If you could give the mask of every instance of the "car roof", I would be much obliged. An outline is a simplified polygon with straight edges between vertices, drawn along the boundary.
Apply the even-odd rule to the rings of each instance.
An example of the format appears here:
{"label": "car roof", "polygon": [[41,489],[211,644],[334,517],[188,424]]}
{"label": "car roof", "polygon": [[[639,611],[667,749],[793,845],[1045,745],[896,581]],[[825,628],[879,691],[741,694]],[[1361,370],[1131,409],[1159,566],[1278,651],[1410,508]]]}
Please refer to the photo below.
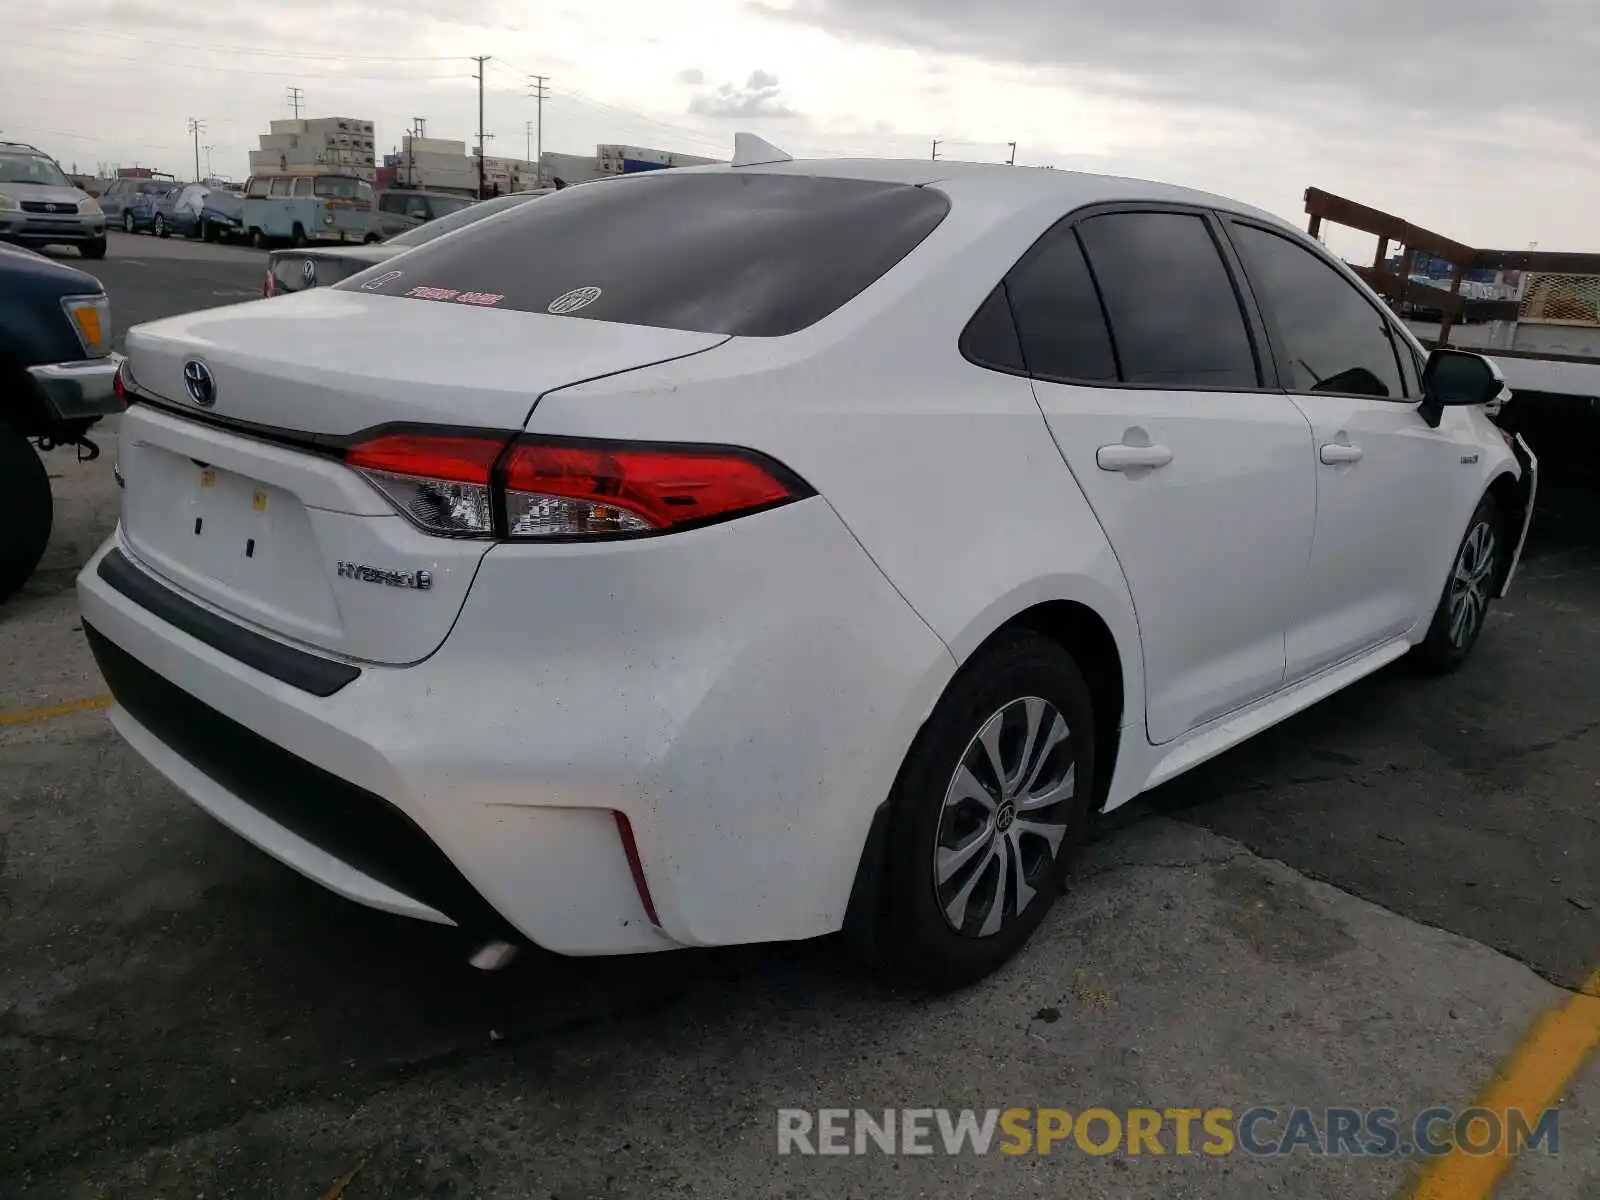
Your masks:
{"label": "car roof", "polygon": [[678,169],[699,172],[755,172],[855,179],[920,186],[935,186],[954,195],[981,197],[992,203],[1013,202],[1018,209],[1047,201],[1059,201],[1064,211],[1098,203],[1125,202],[1181,203],[1207,207],[1260,219],[1281,227],[1294,228],[1278,216],[1230,198],[1198,190],[1157,181],[1086,172],[943,160],[863,159],[846,158],[797,160],[739,167],[719,165]]}

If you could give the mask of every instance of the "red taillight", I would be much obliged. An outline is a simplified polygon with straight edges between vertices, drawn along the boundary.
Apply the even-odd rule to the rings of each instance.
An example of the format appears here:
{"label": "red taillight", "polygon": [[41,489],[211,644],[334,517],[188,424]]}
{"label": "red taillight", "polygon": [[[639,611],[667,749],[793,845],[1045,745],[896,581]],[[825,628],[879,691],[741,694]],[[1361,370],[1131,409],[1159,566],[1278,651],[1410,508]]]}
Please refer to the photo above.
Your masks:
{"label": "red taillight", "polygon": [[435,479],[489,485],[492,468],[505,447],[506,438],[488,438],[465,435],[444,435],[395,433],[379,436],[347,450],[346,461],[356,468]]}
{"label": "red taillight", "polygon": [[272,271],[269,267],[265,274],[262,293],[263,298],[270,298],[276,294],[276,282]]}
{"label": "red taillight", "polygon": [[460,537],[500,536],[521,540],[663,533],[763,509],[809,494],[809,490],[780,466],[751,452],[733,448],[622,443],[485,435],[394,433],[380,435],[347,451],[346,462],[363,472],[399,509],[428,532]]}
{"label": "red taillight", "polygon": [[514,444],[504,466],[507,530],[511,537],[586,536],[620,533],[659,532],[714,520],[784,502],[799,495],[795,483],[780,478],[781,471],[750,454],[734,449],[567,442],[525,438]]}
{"label": "red taillight", "polygon": [[114,375],[113,386],[115,397],[126,407],[133,402],[134,394],[128,383],[128,370],[126,358],[118,366]]}

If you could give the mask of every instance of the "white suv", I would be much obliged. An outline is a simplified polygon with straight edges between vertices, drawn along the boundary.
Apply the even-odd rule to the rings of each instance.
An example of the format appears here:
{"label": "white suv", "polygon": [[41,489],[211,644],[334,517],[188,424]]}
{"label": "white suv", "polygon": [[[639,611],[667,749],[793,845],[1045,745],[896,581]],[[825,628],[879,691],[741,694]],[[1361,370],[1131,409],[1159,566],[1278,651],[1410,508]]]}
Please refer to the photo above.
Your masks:
{"label": "white suv", "polygon": [[502,942],[585,956],[806,937],[841,930],[907,976],[937,987],[972,980],[1010,956],[1045,914],[1089,820],[1406,654],[1446,670],[1470,652],[1526,534],[1533,463],[1483,413],[1501,385],[1487,360],[1450,351],[1429,356],[1349,269],[1279,219],[1216,196],[1130,179],[934,162],[791,162],[661,172],[569,189],[431,243],[323,289],[146,324],[130,332],[122,523],[79,580],[83,614],[126,740],[200,805],[264,850],[351,899]]}

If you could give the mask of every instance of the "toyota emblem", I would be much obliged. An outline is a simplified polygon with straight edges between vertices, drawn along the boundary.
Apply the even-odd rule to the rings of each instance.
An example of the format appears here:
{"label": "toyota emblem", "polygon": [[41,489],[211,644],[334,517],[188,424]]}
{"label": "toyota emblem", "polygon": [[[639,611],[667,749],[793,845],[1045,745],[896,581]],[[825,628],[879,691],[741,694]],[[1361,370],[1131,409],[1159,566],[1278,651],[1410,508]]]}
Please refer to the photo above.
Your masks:
{"label": "toyota emblem", "polygon": [[317,273],[315,261],[309,258],[304,261],[302,268],[302,276],[303,282],[306,287],[315,287],[317,280]]}
{"label": "toyota emblem", "polygon": [[207,366],[200,361],[191,359],[183,365],[183,377],[186,388],[193,402],[204,409],[214,407],[216,400],[216,390],[212,374]]}

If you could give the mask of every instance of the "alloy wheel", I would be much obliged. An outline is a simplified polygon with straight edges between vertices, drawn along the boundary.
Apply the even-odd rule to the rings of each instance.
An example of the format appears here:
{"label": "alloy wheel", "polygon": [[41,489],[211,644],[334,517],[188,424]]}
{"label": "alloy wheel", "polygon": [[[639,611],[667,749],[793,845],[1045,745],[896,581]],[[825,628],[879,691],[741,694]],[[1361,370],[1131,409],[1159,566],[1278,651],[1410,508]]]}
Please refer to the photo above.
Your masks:
{"label": "alloy wheel", "polygon": [[997,933],[1031,904],[1065,837],[1076,787],[1076,765],[1071,733],[1061,712],[1047,700],[1032,695],[1009,702],[984,723],[965,751],[946,790],[934,847],[933,878],[939,908],[950,927],[965,936],[983,938]]}
{"label": "alloy wheel", "polygon": [[1493,577],[1498,545],[1493,527],[1486,521],[1480,521],[1471,530],[1462,545],[1452,577],[1449,596],[1448,631],[1451,644],[1459,649],[1469,646],[1484,618],[1489,600],[1489,588]]}

